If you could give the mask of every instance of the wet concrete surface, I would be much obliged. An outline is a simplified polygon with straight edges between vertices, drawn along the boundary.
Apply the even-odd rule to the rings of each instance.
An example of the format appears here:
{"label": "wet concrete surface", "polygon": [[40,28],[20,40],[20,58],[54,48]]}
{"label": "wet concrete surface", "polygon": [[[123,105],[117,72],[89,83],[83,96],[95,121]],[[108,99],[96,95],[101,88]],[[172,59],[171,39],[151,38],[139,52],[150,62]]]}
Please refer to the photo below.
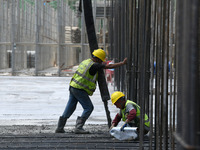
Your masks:
{"label": "wet concrete surface", "polygon": [[[0,125],[56,125],[59,117],[63,112],[68,100],[69,94],[68,88],[71,77],[44,77],[10,76],[0,76],[0,121]],[[94,110],[89,118],[86,123],[91,124],[106,124],[107,120],[103,102],[102,102],[99,90],[97,85],[95,93],[90,97],[94,106]],[[73,125],[76,120],[77,116],[80,116],[83,110],[80,104],[78,104],[77,108],[68,121],[68,125]],[[112,105],[110,99],[108,102],[108,107],[113,118],[118,111],[119,110]],[[114,90],[113,86],[108,87],[111,94]]]}

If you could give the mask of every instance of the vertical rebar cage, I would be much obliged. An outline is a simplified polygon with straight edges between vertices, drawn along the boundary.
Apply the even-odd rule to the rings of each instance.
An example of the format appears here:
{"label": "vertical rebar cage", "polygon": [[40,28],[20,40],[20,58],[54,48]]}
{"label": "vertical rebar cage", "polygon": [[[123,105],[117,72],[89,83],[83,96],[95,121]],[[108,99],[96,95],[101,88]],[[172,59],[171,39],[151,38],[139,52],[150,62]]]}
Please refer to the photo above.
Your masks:
{"label": "vertical rebar cage", "polygon": [[[125,57],[128,57],[128,64],[125,68],[115,69],[115,84],[117,89],[126,93],[127,98],[137,102],[143,110],[141,114],[147,113],[151,121],[151,125],[149,145],[149,149],[176,149],[175,143],[179,144],[186,149],[191,147],[186,146],[193,146],[192,148],[198,148],[199,134],[199,119],[193,115],[199,112],[199,91],[199,77],[199,39],[199,2],[194,0],[190,1],[166,0],[152,0],[148,1],[142,0],[113,0],[109,3],[112,8],[109,28],[110,40],[110,51],[111,57],[115,60],[121,60]],[[140,138],[140,147],[142,150],[143,144],[143,138]],[[188,116],[192,122],[189,124]],[[182,138],[183,134],[188,137]],[[189,101],[192,97],[193,101]],[[190,134],[188,130],[192,131]]]}

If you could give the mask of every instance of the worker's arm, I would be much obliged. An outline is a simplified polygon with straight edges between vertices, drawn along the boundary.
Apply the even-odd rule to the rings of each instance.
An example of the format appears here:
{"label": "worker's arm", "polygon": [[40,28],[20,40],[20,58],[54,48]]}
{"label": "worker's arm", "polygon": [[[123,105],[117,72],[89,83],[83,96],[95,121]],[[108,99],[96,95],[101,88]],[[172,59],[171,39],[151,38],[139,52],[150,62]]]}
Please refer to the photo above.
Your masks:
{"label": "worker's arm", "polygon": [[128,104],[127,107],[127,109],[130,109],[128,114],[127,117],[127,118],[122,126],[120,130],[123,131],[124,131],[124,129],[130,121],[134,120],[136,116],[136,108],[135,110],[133,106]]}
{"label": "worker's arm", "polygon": [[127,64],[127,58],[126,58],[121,62],[110,64],[106,64],[104,69],[110,69],[119,67],[125,64]]}
{"label": "worker's arm", "polygon": [[136,108],[131,104],[127,104],[126,109],[128,113],[126,120],[127,118],[127,122],[129,122],[135,119],[136,115]]}
{"label": "worker's arm", "polygon": [[129,122],[135,119],[136,115],[136,110],[135,109],[131,109],[133,110],[129,111],[129,114],[128,114],[126,122],[128,123]]}
{"label": "worker's arm", "polygon": [[112,124],[110,128],[111,129],[116,126],[117,126],[119,122],[120,122],[122,117],[121,117],[119,113],[117,113],[117,114],[112,122]]}

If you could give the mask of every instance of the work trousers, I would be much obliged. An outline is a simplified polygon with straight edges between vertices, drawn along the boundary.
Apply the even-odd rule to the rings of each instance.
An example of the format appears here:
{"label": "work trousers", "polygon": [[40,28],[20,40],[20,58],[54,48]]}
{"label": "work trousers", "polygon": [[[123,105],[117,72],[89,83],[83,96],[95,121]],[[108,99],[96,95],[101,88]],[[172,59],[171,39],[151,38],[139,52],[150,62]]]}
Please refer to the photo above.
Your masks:
{"label": "work trousers", "polygon": [[69,90],[70,92],[69,99],[65,109],[63,113],[62,117],[67,118],[68,118],[72,115],[76,108],[78,102],[80,103],[83,109],[83,112],[81,116],[83,118],[88,119],[94,108],[94,107],[89,96],[86,91],[85,91],[81,89],[74,88],[70,86]]}

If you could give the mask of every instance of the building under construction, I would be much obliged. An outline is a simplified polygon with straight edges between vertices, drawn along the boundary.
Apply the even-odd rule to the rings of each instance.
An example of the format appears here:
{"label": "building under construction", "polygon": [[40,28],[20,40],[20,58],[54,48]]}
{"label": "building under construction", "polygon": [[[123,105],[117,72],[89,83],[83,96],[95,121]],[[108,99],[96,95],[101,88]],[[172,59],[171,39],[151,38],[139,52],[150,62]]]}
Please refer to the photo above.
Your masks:
{"label": "building under construction", "polygon": [[[91,41],[86,21],[87,10],[83,3],[91,2],[92,6],[92,14],[96,38],[99,47],[103,48],[106,52],[108,61],[122,61],[126,56],[128,59],[128,63],[125,68],[114,69],[114,85],[116,89],[126,93],[127,98],[133,100],[141,106],[143,117],[145,113],[149,115],[151,126],[148,143],[141,135],[138,145],[139,149],[147,148],[159,150],[164,149],[200,149],[200,83],[200,0],[82,0],[61,0],[0,0],[0,73],[6,73],[13,76],[22,73],[26,73],[37,76],[50,72],[57,76],[66,76],[65,70],[77,65],[83,60],[91,56]],[[141,119],[141,125],[145,121]],[[144,127],[140,127],[142,133]]]}

